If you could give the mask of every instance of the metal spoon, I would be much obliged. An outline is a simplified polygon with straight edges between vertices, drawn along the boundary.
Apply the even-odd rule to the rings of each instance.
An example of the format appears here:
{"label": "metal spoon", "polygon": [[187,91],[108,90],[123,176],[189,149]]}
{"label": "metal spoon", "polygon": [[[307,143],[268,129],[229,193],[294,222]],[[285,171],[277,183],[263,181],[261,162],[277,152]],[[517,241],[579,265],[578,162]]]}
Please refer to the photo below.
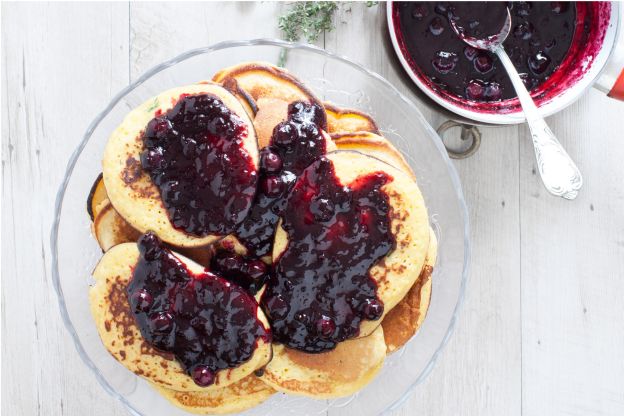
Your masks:
{"label": "metal spoon", "polygon": [[506,20],[499,33],[482,39],[467,36],[457,25],[455,19],[449,19],[451,26],[460,39],[473,48],[490,51],[498,56],[508,74],[519,99],[531,132],[539,172],[545,187],[551,194],[571,200],[576,198],[583,182],[580,171],[559,142],[540,114],[537,107],[523,83],[517,71],[504,49],[502,45],[511,30],[511,17],[508,7]]}

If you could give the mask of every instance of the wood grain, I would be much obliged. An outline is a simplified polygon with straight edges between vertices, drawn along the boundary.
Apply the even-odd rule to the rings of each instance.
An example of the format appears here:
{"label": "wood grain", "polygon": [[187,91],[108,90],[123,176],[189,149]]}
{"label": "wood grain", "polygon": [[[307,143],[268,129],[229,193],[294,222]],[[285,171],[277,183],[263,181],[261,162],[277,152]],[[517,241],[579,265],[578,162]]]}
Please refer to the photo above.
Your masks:
{"label": "wood grain", "polygon": [[[621,129],[617,127],[624,113],[624,106],[592,91],[581,100],[548,121],[583,172],[586,184],[576,202],[557,200],[546,193],[534,171],[534,159],[526,127],[482,128],[483,147],[471,159],[456,161],[470,211],[473,250],[472,269],[466,299],[456,331],[437,366],[396,415],[617,415],[624,414],[624,194],[621,162],[624,158]],[[102,389],[80,360],[62,323],[50,279],[49,235],[54,197],[66,162],[91,119],[118,90],[152,66],[189,49],[228,39],[279,37],[275,16],[287,5],[261,1],[257,3],[216,3],[2,4],[2,277],[2,412],[13,415],[123,415],[127,412]],[[364,4],[342,3],[335,20],[336,30],[321,38],[316,44],[351,58],[380,73],[416,102],[435,128],[446,117],[415,89],[398,64],[388,41],[383,4],[368,9]]]}
{"label": "wood grain", "polygon": [[[523,338],[523,399],[525,415],[560,414],[580,416],[593,415],[624,415],[624,294],[624,194],[622,162],[624,158],[623,133],[617,127],[624,115],[624,104],[611,101],[596,91],[592,91],[570,109],[550,118],[549,123],[584,175],[584,186],[576,200],[572,202],[551,198],[539,182],[539,175],[534,174],[535,165],[532,146],[528,140],[521,141],[520,168]],[[528,139],[528,130],[522,126],[520,134]]]}
{"label": "wood grain", "polygon": [[128,4],[12,4],[2,3],[2,87],[2,174],[2,215],[2,331],[5,339],[2,345],[2,413],[17,415],[64,415],[97,414],[122,415],[126,411],[99,386],[90,370],[81,361],[61,320],[56,297],[51,284],[49,240],[54,199],[68,159],[93,117],[128,80]]}

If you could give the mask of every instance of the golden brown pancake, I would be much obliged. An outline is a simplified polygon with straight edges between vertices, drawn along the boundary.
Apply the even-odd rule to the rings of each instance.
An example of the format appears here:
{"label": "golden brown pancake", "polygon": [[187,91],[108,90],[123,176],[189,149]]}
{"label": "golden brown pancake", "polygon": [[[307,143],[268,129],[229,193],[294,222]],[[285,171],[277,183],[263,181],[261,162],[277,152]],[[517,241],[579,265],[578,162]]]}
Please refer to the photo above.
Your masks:
{"label": "golden brown pancake", "polygon": [[[96,238],[103,252],[107,251],[115,245],[128,242],[136,242],[141,234],[122,218],[112,206],[107,198],[97,207],[98,215],[92,225],[92,231]],[[184,248],[180,247],[175,248],[179,253],[203,266],[207,267],[214,253],[214,248],[212,244],[208,246]]]}
{"label": "golden brown pancake", "polygon": [[306,353],[279,345],[273,345],[273,359],[265,368],[261,379],[278,391],[292,394],[312,397],[317,399],[347,396],[361,389],[372,380],[382,366],[386,355],[386,347],[383,335],[383,330],[381,325],[368,336],[342,342],[333,350],[326,352],[315,354]]}
{"label": "golden brown pancake", "polygon": [[93,231],[100,246],[104,253],[114,246],[126,242],[134,242],[139,238],[140,233],[132,227],[120,216],[107,199],[104,199],[104,205],[97,208],[98,213],[93,224]]}
{"label": "golden brown pancake", "polygon": [[257,99],[262,98],[273,98],[288,102],[301,101],[306,101],[323,107],[322,102],[298,79],[285,69],[278,67],[266,62],[248,62],[222,69],[214,75],[212,81],[222,84],[231,91],[245,95],[251,108],[257,107]]}
{"label": "golden brown pancake", "polygon": [[199,414],[225,414],[241,412],[260,404],[274,394],[275,390],[252,374],[226,387],[202,392],[181,392],[164,388],[154,384],[151,385],[162,395],[174,405],[188,412]]}
{"label": "golden brown pancake", "polygon": [[[92,230],[100,246],[104,252],[115,245],[127,242],[135,242],[141,234],[136,230],[119,215],[109,202],[101,174],[94,184],[93,189],[98,189],[90,194],[95,197],[89,199],[88,205],[94,205],[98,199],[100,203],[94,207],[92,211],[97,215],[92,225]],[[207,267],[214,252],[213,244],[208,246],[186,248],[178,247],[175,248],[178,252],[203,266]],[[107,215],[103,218],[99,218],[100,211],[105,211]]]}
{"label": "golden brown pancake", "polygon": [[[248,361],[236,368],[217,371],[214,385],[204,388],[195,384],[171,354],[160,352],[151,347],[143,338],[131,312],[126,293],[126,287],[132,276],[132,268],[140,257],[136,243],[123,243],[115,246],[105,253],[93,272],[95,283],[89,290],[89,297],[92,314],[101,339],[104,345],[111,354],[115,358],[129,370],[157,385],[178,391],[209,391],[228,386],[246,377],[269,361],[271,354],[271,345],[260,339],[252,356]],[[204,271],[203,267],[178,254],[172,253],[186,265],[191,272],[198,273]],[[258,308],[257,316],[267,329],[269,325],[263,312]]]}
{"label": "golden brown pancake", "polygon": [[436,260],[437,254],[437,239],[433,231],[434,230],[430,230],[430,241],[425,263],[418,279],[410,289],[406,296],[386,315],[382,322],[382,326],[384,330],[384,335],[388,353],[392,353],[400,348],[415,335],[425,318],[430,303],[432,282],[431,277]]}
{"label": "golden brown pancake", "polygon": [[[302,101],[317,105],[322,109],[324,104],[301,81],[284,69],[265,62],[248,62],[223,69],[213,76],[213,81],[220,83],[244,103],[254,122],[258,139],[259,149],[269,145],[274,126],[287,118],[288,105],[296,101]],[[326,131],[326,120],[322,120],[320,127]]]}
{"label": "golden brown pancake", "polygon": [[358,110],[339,107],[329,102],[324,102],[327,117],[328,131],[330,134],[339,133],[362,132],[368,132],[379,135],[380,134],[379,129],[373,118],[369,115]]}
{"label": "golden brown pancake", "polygon": [[102,173],[100,173],[94,182],[89,193],[87,201],[87,210],[92,222],[94,221],[98,213],[97,209],[104,199],[108,199],[108,195],[107,195],[103,180]]}
{"label": "golden brown pancake", "polygon": [[[427,210],[416,182],[402,171],[376,158],[354,151],[338,151],[327,154],[327,158],[332,161],[336,176],[342,185],[348,185],[361,176],[375,172],[385,172],[394,179],[381,188],[389,196],[389,203],[392,208],[390,229],[395,238],[396,248],[370,269],[370,275],[377,285],[377,295],[384,305],[384,314],[388,313],[407,293],[417,279],[424,263],[429,243],[429,226]],[[288,243],[288,236],[280,224],[277,228],[273,251],[273,260],[277,259],[286,248]],[[373,321],[363,320],[360,327],[360,336],[367,336],[380,324],[380,320]]]}
{"label": "golden brown pancake", "polygon": [[333,140],[339,150],[354,150],[376,157],[393,166],[403,171],[409,175],[415,180],[415,174],[403,156],[389,140],[382,136],[373,133],[362,131],[357,132],[341,133],[330,134]]}
{"label": "golden brown pancake", "polygon": [[278,124],[287,119],[289,102],[283,100],[278,98],[270,98],[260,97],[258,100],[258,110],[253,120],[258,139],[258,146],[261,149],[271,144],[273,131]]}
{"label": "golden brown pancake", "polygon": [[141,134],[150,120],[159,112],[165,113],[175,105],[182,94],[193,94],[208,93],[216,96],[234,113],[239,116],[248,127],[248,133],[244,141],[244,148],[250,156],[256,169],[258,165],[258,149],[254,130],[251,121],[239,101],[225,89],[215,84],[198,84],[189,86],[171,89],[147,101],[129,113],[121,124],[112,134],[105,149],[102,165],[104,183],[111,203],[124,219],[140,232],[153,231],[164,241],[176,246],[187,247],[205,246],[218,240],[223,236],[211,234],[202,237],[196,236],[174,228],[163,205],[158,188],[153,184],[150,177],[141,167],[140,155],[144,148]]}
{"label": "golden brown pancake", "polygon": [[204,267],[209,267],[210,261],[214,254],[214,248],[215,244],[201,247],[182,248],[178,247],[173,247],[174,250]]}

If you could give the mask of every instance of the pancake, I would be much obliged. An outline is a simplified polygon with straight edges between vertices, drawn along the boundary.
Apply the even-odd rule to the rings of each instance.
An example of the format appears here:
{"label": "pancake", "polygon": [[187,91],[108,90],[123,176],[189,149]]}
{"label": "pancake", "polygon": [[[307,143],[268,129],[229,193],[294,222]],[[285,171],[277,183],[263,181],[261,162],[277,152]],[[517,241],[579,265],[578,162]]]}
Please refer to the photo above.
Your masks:
{"label": "pancake", "polygon": [[259,378],[252,374],[226,387],[202,392],[181,392],[165,388],[152,384],[153,387],[164,397],[174,405],[188,412],[198,414],[225,414],[241,412],[251,408],[263,402],[275,393],[274,389],[263,382]]}
{"label": "pancake", "polygon": [[129,113],[121,124],[112,134],[106,146],[102,163],[104,183],[111,203],[121,216],[136,229],[143,233],[149,230],[155,231],[163,241],[177,246],[186,247],[202,246],[215,242],[223,236],[212,234],[201,236],[192,235],[182,230],[174,228],[161,199],[159,190],[153,183],[148,173],[141,168],[140,155],[144,148],[141,135],[150,120],[154,118],[155,114],[164,113],[173,108],[182,94],[193,94],[208,93],[217,97],[248,126],[248,133],[243,144],[244,149],[251,158],[255,169],[258,167],[258,152],[256,139],[252,123],[239,101],[222,87],[214,84],[198,84],[169,90],[147,101]]}
{"label": "pancake", "polygon": [[339,344],[334,350],[317,354],[311,354],[287,348],[282,345],[274,345],[274,355],[272,360],[265,368],[261,379],[276,390],[295,395],[309,396],[317,399],[326,398],[344,397],[354,393],[362,388],[370,382],[382,367],[386,354],[386,346],[384,342],[383,330],[380,325],[373,333],[366,337],[346,341]]}
{"label": "pancake", "polygon": [[[248,62],[223,69],[213,76],[213,81],[221,84],[243,102],[253,120],[258,139],[259,149],[269,145],[274,126],[287,118],[288,106],[295,101],[302,101],[313,104],[323,109],[323,103],[299,80],[286,70],[265,62]],[[323,130],[327,130],[326,116],[323,110],[323,120],[320,126]]]}
{"label": "pancake", "polygon": [[[95,283],[89,290],[89,297],[92,314],[102,341],[107,350],[125,367],[136,374],[159,386],[179,391],[209,391],[225,387],[244,378],[268,362],[271,355],[271,345],[259,338],[252,357],[246,362],[238,367],[216,372],[215,382],[211,386],[203,388],[195,384],[172,354],[158,351],[145,342],[131,312],[125,289],[132,276],[132,268],[137,262],[140,254],[136,243],[125,243],[114,246],[103,256],[93,272]],[[203,272],[203,267],[180,255],[174,253],[193,273]],[[268,328],[268,323],[262,311],[258,307],[257,318]]]}
{"label": "pancake", "polygon": [[[380,188],[388,195],[391,208],[391,218],[390,229],[395,239],[396,248],[370,269],[370,275],[377,285],[377,296],[384,304],[384,316],[403,299],[418,277],[422,269],[429,244],[429,226],[427,210],[423,198],[415,181],[402,171],[387,164],[379,159],[354,151],[335,151],[326,156],[333,164],[336,176],[342,185],[348,185],[361,176],[376,172],[384,172],[392,176],[393,180]],[[288,244],[288,235],[280,224],[277,228],[274,244],[273,255],[273,262],[285,251]],[[363,320],[360,326],[360,336],[368,336],[380,323],[383,317],[374,321]]]}
{"label": "pancake", "polygon": [[278,67],[266,62],[248,62],[222,69],[212,77],[213,82],[221,83],[227,89],[240,96],[244,96],[254,114],[258,111],[257,99],[262,98],[273,98],[288,102],[299,101],[306,101],[323,107],[322,102],[298,79],[285,69]]}
{"label": "pancake", "polygon": [[388,353],[392,353],[400,348],[414,336],[422,324],[426,316],[430,301],[432,284],[431,277],[437,256],[437,239],[433,231],[434,230],[430,230],[430,242],[425,263],[418,279],[411,288],[407,294],[385,317],[382,322],[382,326],[384,330],[384,335]]}
{"label": "pancake", "polygon": [[[127,242],[135,242],[141,234],[131,226],[114,208],[108,198],[101,174],[94,184],[95,193],[90,194],[95,195],[90,201],[90,205],[94,205],[98,199],[100,203],[94,207],[92,211],[96,216],[92,225],[92,231],[104,253],[115,245]],[[175,248],[179,253],[187,257],[203,266],[207,266],[214,252],[213,246],[184,248],[180,247]]]}
{"label": "pancake", "polygon": [[215,244],[207,246],[199,247],[182,248],[178,247],[172,248],[180,254],[192,260],[200,265],[204,267],[209,267],[210,261],[215,251]]}
{"label": "pancake", "polygon": [[376,157],[393,166],[403,171],[412,177],[412,179],[416,180],[415,174],[401,153],[389,140],[382,136],[373,133],[362,131],[356,132],[330,134],[333,140],[339,150],[354,150]]}
{"label": "pancake", "polygon": [[96,218],[98,213],[97,208],[101,203],[104,199],[109,199],[103,182],[103,176],[101,172],[94,182],[89,193],[87,200],[87,210],[92,222]]}
{"label": "pancake", "polygon": [[379,129],[373,118],[369,115],[358,110],[345,108],[341,108],[329,102],[323,102],[327,116],[328,131],[330,134],[337,133],[364,132],[370,132],[378,135],[380,134]]}
{"label": "pancake", "polygon": [[97,240],[103,252],[107,251],[112,247],[119,244],[127,242],[134,242],[139,238],[140,233],[132,227],[120,216],[106,198],[102,207],[98,207],[98,214],[93,224],[93,230]]}
{"label": "pancake", "polygon": [[261,149],[271,144],[272,134],[276,125],[287,119],[288,110],[290,103],[281,99],[260,97],[258,100],[258,110],[253,120],[258,139],[258,146]]}

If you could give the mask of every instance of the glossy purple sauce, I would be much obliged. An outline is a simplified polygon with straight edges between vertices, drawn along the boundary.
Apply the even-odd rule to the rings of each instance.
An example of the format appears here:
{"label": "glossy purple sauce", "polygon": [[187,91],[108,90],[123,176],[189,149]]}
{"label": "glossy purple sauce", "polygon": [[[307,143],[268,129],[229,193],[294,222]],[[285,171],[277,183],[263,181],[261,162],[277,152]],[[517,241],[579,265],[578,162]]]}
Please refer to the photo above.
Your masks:
{"label": "glossy purple sauce", "polygon": [[326,122],[323,110],[316,105],[300,102],[295,102],[289,106],[288,119],[275,126],[270,145],[261,150],[259,188],[248,215],[236,230],[236,236],[253,256],[260,257],[270,254],[278,218],[284,208],[286,198],[297,177],[306,167],[319,157],[326,153],[325,142],[321,132]]}
{"label": "glossy purple sauce", "polygon": [[216,371],[237,367],[251,358],[256,347],[258,339],[270,340],[271,334],[256,317],[258,305],[253,297],[240,287],[206,270],[199,274],[193,273],[170,252],[152,232],[142,235],[138,242],[140,257],[134,269],[133,276],[126,290],[131,309],[141,333],[145,340],[157,349],[172,353],[198,385],[207,386],[214,383]]}
{"label": "glossy purple sauce", "polygon": [[337,343],[358,336],[361,320],[378,320],[383,315],[383,303],[378,299],[376,283],[370,276],[370,268],[395,248],[395,241],[390,229],[390,209],[388,196],[380,189],[383,185],[393,180],[389,175],[379,172],[360,177],[348,186],[342,186],[336,178],[332,161],[322,156],[318,161],[308,167],[296,181],[282,215],[284,229],[288,236],[288,246],[274,265],[274,274],[269,278],[261,304],[270,318],[274,339],[292,348],[308,352],[320,352],[333,349]]}
{"label": "glossy purple sauce", "polygon": [[240,255],[231,250],[222,248],[211,258],[210,269],[224,278],[240,286],[252,295],[255,295],[263,286],[269,277],[270,269],[262,260],[253,257]]}
{"label": "glossy purple sauce", "polygon": [[182,95],[173,108],[148,122],[143,138],[145,149],[141,157],[142,165],[158,188],[169,217],[174,227],[196,236],[205,236],[209,234],[225,235],[234,231],[248,213],[256,190],[257,174],[252,158],[244,147],[244,139],[248,136],[247,127],[241,119],[227,108],[219,98],[210,94]]}
{"label": "glossy purple sauce", "polygon": [[498,32],[505,20],[507,6],[509,6],[512,19],[512,29],[504,44],[505,49],[529,90],[536,89],[548,79],[564,60],[570,48],[575,34],[577,14],[575,2],[417,2],[398,2],[394,5],[402,33],[402,40],[414,66],[425,76],[436,89],[473,101],[486,102],[506,100],[517,97],[510,80],[498,59],[493,53],[472,48],[461,41],[451,27],[450,20],[454,20],[470,36],[483,38]]}

